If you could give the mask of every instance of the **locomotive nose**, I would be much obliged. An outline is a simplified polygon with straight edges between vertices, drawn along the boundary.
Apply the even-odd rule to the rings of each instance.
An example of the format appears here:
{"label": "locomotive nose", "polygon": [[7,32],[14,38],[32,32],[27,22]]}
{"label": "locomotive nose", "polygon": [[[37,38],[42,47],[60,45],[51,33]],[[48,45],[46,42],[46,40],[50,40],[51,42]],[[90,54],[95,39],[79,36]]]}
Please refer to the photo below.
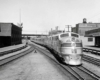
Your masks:
{"label": "locomotive nose", "polygon": [[81,54],[82,52],[82,44],[80,40],[78,39],[72,38],[68,38],[70,39],[65,39],[61,40],[61,53],[64,54]]}

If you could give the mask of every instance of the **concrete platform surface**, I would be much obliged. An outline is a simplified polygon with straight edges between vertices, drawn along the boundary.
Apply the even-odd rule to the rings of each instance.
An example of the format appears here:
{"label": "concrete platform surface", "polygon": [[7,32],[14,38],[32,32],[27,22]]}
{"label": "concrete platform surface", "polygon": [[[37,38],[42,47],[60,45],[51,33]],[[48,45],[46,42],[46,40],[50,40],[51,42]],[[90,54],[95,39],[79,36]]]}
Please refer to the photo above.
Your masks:
{"label": "concrete platform surface", "polygon": [[27,55],[20,58],[5,65],[1,66],[0,67],[0,80],[70,80],[69,77],[68,77],[59,69],[60,68],[56,66],[58,65],[56,64],[51,60],[49,59],[45,56],[37,51],[36,50],[36,54],[34,51],[29,54],[27,54]]}

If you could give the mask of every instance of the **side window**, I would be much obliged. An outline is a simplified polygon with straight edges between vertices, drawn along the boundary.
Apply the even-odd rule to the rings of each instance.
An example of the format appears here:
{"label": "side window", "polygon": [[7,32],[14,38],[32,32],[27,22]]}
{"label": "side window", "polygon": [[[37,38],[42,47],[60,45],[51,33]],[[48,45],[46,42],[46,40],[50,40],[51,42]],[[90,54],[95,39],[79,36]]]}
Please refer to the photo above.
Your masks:
{"label": "side window", "polygon": [[54,41],[57,40],[58,40],[58,36],[53,36],[55,37],[52,37]]}
{"label": "side window", "polygon": [[58,40],[59,39],[58,36],[55,36],[55,40]]}
{"label": "side window", "polygon": [[71,34],[71,36],[75,37],[79,37],[78,36],[77,34]]}
{"label": "side window", "polygon": [[91,38],[90,36],[88,39],[88,42],[92,42],[93,40],[92,36]]}

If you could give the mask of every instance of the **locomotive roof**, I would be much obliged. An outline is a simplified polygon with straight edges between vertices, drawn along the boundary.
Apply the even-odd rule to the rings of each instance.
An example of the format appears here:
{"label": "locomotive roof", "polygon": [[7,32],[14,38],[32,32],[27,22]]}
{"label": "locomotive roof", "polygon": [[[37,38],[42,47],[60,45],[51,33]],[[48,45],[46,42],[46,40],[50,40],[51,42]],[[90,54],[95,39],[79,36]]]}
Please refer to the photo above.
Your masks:
{"label": "locomotive roof", "polygon": [[59,35],[68,33],[71,34],[71,33],[79,35],[79,34],[72,32],[62,32],[64,33],[59,33],[54,35],[50,35],[49,37],[58,36]]}

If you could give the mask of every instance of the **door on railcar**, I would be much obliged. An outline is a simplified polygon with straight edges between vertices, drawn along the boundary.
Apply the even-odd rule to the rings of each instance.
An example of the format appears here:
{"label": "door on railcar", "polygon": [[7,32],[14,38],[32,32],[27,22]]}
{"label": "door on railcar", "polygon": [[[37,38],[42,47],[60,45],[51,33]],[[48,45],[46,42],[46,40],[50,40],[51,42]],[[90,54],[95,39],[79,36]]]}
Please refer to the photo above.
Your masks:
{"label": "door on railcar", "polygon": [[51,49],[52,47],[52,37],[48,37],[48,41],[47,44]]}
{"label": "door on railcar", "polygon": [[53,36],[53,45],[54,49],[58,52],[60,51],[60,45],[59,40],[59,36]]}

